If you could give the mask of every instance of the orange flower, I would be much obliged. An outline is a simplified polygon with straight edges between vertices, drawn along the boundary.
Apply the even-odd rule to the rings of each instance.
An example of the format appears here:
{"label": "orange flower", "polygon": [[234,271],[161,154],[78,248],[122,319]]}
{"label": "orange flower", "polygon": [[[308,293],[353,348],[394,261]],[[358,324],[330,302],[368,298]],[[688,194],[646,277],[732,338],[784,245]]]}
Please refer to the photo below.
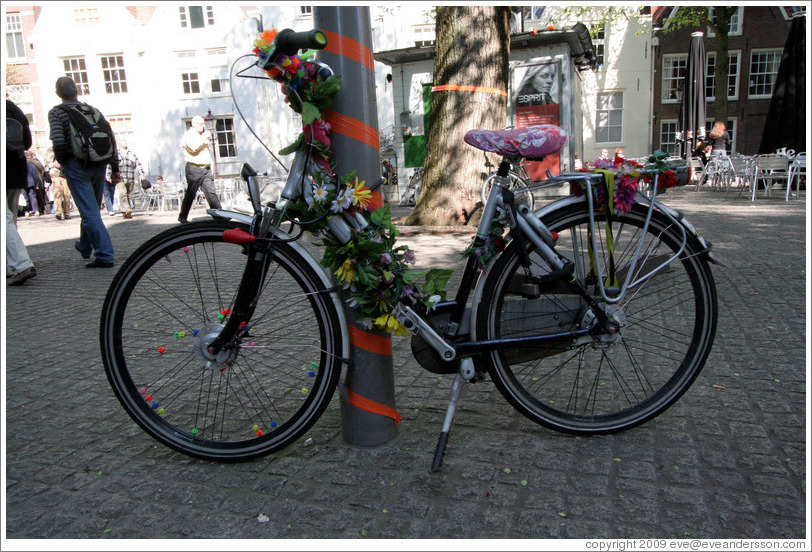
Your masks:
{"label": "orange flower", "polygon": [[266,30],[261,33],[260,36],[261,39],[268,44],[272,43],[275,39],[277,35],[278,31],[275,29],[269,29],[271,30]]}

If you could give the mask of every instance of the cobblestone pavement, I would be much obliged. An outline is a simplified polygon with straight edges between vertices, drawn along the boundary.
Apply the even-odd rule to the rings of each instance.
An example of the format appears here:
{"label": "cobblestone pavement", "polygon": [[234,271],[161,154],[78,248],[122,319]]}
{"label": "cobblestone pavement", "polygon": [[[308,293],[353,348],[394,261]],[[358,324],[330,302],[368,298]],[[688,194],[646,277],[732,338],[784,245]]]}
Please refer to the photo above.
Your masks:
{"label": "cobblestone pavement", "polygon": [[[715,256],[728,266],[714,268],[721,312],[716,342],[703,373],[679,402],[656,420],[618,435],[578,438],[538,427],[513,410],[490,382],[465,386],[442,473],[428,471],[448,400],[452,377],[427,373],[410,357],[408,339],[394,339],[397,407],[404,418],[396,438],[383,446],[363,448],[344,443],[338,398],[307,436],[283,452],[244,464],[218,464],[192,459],[159,445],[136,427],[116,401],[103,372],[97,336],[101,301],[116,270],[89,270],[73,248],[80,220],[20,219],[19,229],[39,273],[22,287],[6,287],[5,492],[6,546],[15,547],[15,539],[246,538],[506,538],[529,539],[580,538],[723,538],[808,539],[806,310],[806,200],[759,199],[755,202],[710,190],[680,189],[663,198],[686,215],[714,245]],[[117,268],[142,241],[175,223],[175,217],[136,211],[133,220],[105,217],[115,246]],[[404,241],[413,246],[422,265],[454,266],[471,234],[407,230]]]}

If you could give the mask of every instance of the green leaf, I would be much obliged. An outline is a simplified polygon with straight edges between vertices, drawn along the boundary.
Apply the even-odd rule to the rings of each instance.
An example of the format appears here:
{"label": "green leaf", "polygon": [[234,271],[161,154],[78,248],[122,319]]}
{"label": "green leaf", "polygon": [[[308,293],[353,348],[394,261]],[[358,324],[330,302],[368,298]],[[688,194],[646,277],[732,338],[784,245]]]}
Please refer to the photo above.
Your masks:
{"label": "green leaf", "polygon": [[370,221],[377,226],[387,228],[391,226],[391,213],[390,204],[385,204],[384,206],[373,211],[370,215]]}
{"label": "green leaf", "polygon": [[300,133],[295,142],[289,145],[278,152],[281,155],[287,155],[295,152],[301,149],[304,137],[304,133]]}
{"label": "green leaf", "polygon": [[308,102],[303,102],[302,107],[302,121],[303,125],[308,125],[312,124],[315,120],[321,118],[321,113],[318,107],[312,103]]}

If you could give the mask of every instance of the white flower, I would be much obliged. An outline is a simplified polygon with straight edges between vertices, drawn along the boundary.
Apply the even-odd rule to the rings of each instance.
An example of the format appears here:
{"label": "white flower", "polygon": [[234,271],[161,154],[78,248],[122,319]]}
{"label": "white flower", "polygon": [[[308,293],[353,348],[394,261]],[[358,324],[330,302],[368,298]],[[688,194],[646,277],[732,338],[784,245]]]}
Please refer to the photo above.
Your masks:
{"label": "white flower", "polygon": [[333,212],[337,213],[345,210],[351,206],[353,198],[353,193],[347,193],[347,189],[343,189],[338,193],[336,197],[333,201],[330,208]]}
{"label": "white flower", "polygon": [[324,184],[314,186],[313,191],[313,201],[316,203],[323,203],[327,201],[329,194],[335,188],[332,184],[326,183],[322,183]]}
{"label": "white flower", "polygon": [[426,303],[428,310],[430,310],[434,309],[441,299],[441,295],[433,295],[428,298]]}

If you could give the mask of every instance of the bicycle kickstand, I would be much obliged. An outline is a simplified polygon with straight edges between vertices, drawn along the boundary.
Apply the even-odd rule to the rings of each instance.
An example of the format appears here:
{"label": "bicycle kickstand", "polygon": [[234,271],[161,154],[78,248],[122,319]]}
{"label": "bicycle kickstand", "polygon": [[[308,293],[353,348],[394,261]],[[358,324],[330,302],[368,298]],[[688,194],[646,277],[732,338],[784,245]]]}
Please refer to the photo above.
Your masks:
{"label": "bicycle kickstand", "polygon": [[441,469],[448,442],[449,434],[457,404],[463,385],[473,374],[473,360],[470,358],[461,359],[461,368],[458,372],[452,385],[450,401],[447,410],[443,426],[436,448],[431,470],[433,472],[437,472]]}

